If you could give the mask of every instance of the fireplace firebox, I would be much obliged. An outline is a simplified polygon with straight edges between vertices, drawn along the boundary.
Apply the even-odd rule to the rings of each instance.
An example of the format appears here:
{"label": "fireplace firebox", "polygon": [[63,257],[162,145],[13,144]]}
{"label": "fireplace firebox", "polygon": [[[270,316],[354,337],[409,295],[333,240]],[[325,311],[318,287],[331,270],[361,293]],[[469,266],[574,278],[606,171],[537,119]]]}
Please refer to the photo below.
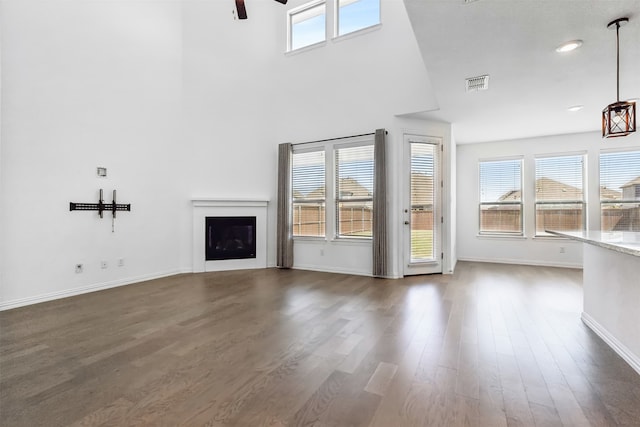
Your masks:
{"label": "fireplace firebox", "polygon": [[225,216],[223,217],[206,217],[205,255],[207,261],[216,260],[223,260],[256,258],[256,216]]}

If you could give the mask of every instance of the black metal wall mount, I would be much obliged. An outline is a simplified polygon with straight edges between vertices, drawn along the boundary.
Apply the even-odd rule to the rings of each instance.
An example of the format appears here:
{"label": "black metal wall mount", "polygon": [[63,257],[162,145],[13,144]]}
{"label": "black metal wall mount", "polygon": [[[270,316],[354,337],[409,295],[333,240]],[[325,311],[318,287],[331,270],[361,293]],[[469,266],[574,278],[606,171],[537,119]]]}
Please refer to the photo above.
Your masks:
{"label": "black metal wall mount", "polygon": [[103,218],[103,211],[111,211],[111,212],[114,219],[117,211],[131,211],[131,204],[116,204],[116,190],[113,190],[113,198],[112,203],[105,204],[103,200],[103,191],[101,188],[99,194],[99,199],[98,203],[82,203],[70,202],[70,211],[78,210],[85,211],[98,211],[100,218]]}

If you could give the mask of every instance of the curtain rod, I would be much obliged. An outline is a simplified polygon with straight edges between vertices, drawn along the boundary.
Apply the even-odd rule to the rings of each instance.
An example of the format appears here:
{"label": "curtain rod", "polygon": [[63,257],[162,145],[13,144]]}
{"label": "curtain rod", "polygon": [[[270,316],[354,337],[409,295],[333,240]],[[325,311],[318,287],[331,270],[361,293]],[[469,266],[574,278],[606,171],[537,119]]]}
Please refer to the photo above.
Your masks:
{"label": "curtain rod", "polygon": [[[315,143],[325,142],[344,139],[358,137],[375,135],[375,132],[371,132],[373,133],[368,133],[355,135],[347,136],[318,140],[299,143],[294,143],[291,145],[301,145]],[[387,130],[384,134],[388,134]]]}

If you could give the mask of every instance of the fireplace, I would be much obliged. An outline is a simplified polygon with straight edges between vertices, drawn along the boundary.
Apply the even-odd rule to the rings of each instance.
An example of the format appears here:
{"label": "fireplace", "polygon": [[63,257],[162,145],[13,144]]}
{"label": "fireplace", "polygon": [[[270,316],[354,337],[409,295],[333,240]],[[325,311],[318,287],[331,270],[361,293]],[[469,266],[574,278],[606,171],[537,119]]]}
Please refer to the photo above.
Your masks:
{"label": "fireplace", "polygon": [[201,272],[263,268],[267,268],[267,238],[268,224],[267,217],[268,199],[232,199],[198,198],[191,200],[193,219],[192,258],[193,272]]}
{"label": "fireplace", "polygon": [[205,238],[206,245],[205,252],[205,257],[206,261],[217,260],[244,259],[256,257],[256,216],[224,216],[222,217],[206,217]]}

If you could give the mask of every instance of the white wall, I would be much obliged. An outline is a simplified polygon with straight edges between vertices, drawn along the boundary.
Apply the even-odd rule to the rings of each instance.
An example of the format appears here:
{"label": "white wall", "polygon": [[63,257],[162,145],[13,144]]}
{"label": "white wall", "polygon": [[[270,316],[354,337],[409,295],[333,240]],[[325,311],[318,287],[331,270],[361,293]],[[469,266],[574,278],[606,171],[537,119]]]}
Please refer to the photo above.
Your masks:
{"label": "white wall", "polygon": [[[288,120],[276,107],[279,82],[273,71],[272,58],[283,54],[274,31],[275,22],[283,22],[286,7],[275,2],[247,2],[248,20],[233,20],[234,2],[217,2],[185,1],[183,5],[183,97],[184,131],[181,143],[182,161],[185,166],[179,177],[181,203],[186,203],[193,198],[244,198],[270,200],[268,212],[269,239],[268,264],[275,265],[275,235],[277,167],[277,148],[276,123]],[[191,265],[191,213],[186,207],[180,222],[185,229],[181,233],[181,266],[187,270]]]}
{"label": "white wall", "polygon": [[[25,0],[2,2],[2,191],[2,246],[0,307],[19,305],[92,289],[174,273],[179,270],[176,189],[173,180],[175,169],[170,168],[179,151],[181,79],[181,6],[174,2],[90,2],[75,0],[46,2]],[[132,204],[132,211],[119,213],[115,233],[111,232],[110,214],[99,220],[95,212],[69,212],[69,202],[97,202],[99,187],[106,191],[105,201],[110,203],[112,190],[117,188],[119,201]],[[96,166],[108,167],[108,178],[96,178]],[[85,265],[83,274],[73,272],[76,262]],[[117,258],[124,258],[125,266],[117,267]],[[108,269],[100,269],[101,260],[108,261]]]}
{"label": "white wall", "polygon": [[[587,153],[587,224],[590,229],[600,229],[599,194],[599,150],[640,148],[640,135],[636,134],[621,138],[603,140],[599,132],[586,133],[507,141],[462,145],[458,145],[457,174],[457,251],[459,260],[470,260],[494,262],[574,267],[582,267],[582,243],[564,239],[546,238],[535,238],[534,198],[535,162],[535,155],[557,154],[583,152]],[[524,218],[525,236],[521,238],[511,237],[487,237],[478,235],[478,205],[479,201],[478,160],[524,155],[523,180]],[[562,246],[566,253],[559,253]]]}
{"label": "white wall", "polygon": [[[402,1],[382,0],[383,25],[371,33],[327,42],[324,47],[296,54],[285,55],[285,10],[302,1],[291,0],[287,8],[275,2],[248,3],[248,21],[233,20],[233,2],[203,1],[150,2],[145,0],[118,2],[72,0],[10,0],[2,2],[2,122],[0,154],[0,309],[191,270],[191,198],[269,198],[269,266],[275,263],[275,215],[277,144],[369,132],[381,127],[390,129],[390,158],[396,162],[405,124],[395,114],[433,109],[435,101]],[[96,202],[99,187],[104,189],[107,203],[112,189],[118,189],[118,201],[132,203],[132,211],[119,213],[115,233],[111,232],[110,214],[99,220],[95,212],[68,212],[68,202]],[[328,270],[342,260],[355,271],[370,274],[370,251],[351,246],[343,252],[333,249],[319,267]],[[96,166],[108,167],[108,178],[96,178]],[[427,122],[409,125],[429,132]],[[82,262],[85,272],[76,275],[74,265]],[[102,260],[109,262],[107,270],[99,268]],[[124,258],[125,266],[117,267],[117,259]]]}
{"label": "white wall", "polygon": [[[403,2],[392,0],[382,0],[382,25],[378,28],[358,35],[328,40],[325,44],[297,53],[284,54],[273,58],[275,82],[278,88],[275,106],[282,120],[274,121],[278,142],[296,143],[372,132],[379,127],[388,130],[389,186],[394,189],[400,188],[404,130],[411,129],[426,135],[441,136],[448,141],[448,125],[434,124],[424,121],[404,119],[395,116],[403,113],[430,110],[437,105]],[[371,242],[336,241],[330,238],[326,241],[296,240],[294,244],[294,267],[300,268],[371,275]],[[393,191],[389,203],[391,218],[390,254],[392,260],[391,277],[401,276],[402,241],[402,228],[393,226],[401,223],[402,197]],[[278,43],[284,53],[286,44],[286,33],[280,31]],[[301,0],[293,0],[287,5],[293,7],[305,2]],[[329,10],[334,2],[326,2]]]}

